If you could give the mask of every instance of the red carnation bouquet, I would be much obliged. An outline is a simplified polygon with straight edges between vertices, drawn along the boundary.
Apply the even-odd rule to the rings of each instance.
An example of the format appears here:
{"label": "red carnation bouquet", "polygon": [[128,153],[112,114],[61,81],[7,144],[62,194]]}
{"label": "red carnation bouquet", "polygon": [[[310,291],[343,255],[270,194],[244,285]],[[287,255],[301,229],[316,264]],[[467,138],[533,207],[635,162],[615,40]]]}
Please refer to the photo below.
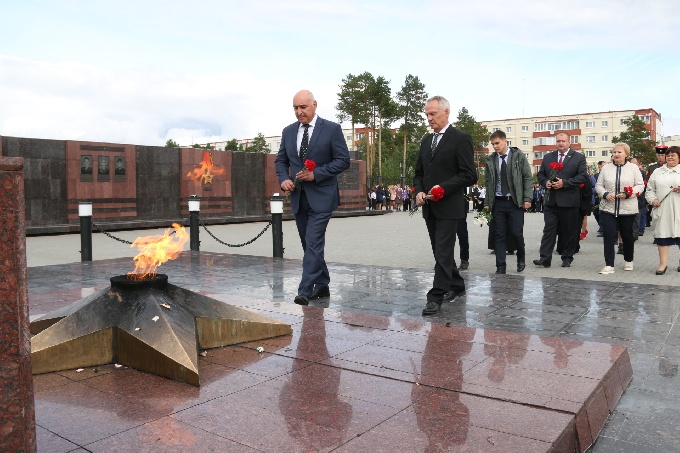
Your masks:
{"label": "red carnation bouquet", "polygon": [[630,186],[625,186],[623,189],[625,194],[626,194],[629,199],[632,196],[633,192],[633,188]]}
{"label": "red carnation bouquet", "polygon": [[[316,167],[316,165],[315,161],[308,159],[307,158],[304,162],[304,166],[305,168],[308,172],[312,172]],[[294,178],[293,183],[296,187],[297,183],[297,178]],[[290,192],[289,192],[286,197],[286,201],[288,201],[290,197]]]}
{"label": "red carnation bouquet", "polygon": [[[549,164],[551,171],[548,179],[552,182],[556,182],[558,173],[563,169],[563,164],[555,162],[553,162]],[[549,199],[550,195],[550,188],[546,188],[545,199],[546,204]]]}
{"label": "red carnation bouquet", "polygon": [[433,198],[432,201],[437,201],[443,198],[444,194],[444,189],[439,186],[438,186],[431,189],[430,194]]}

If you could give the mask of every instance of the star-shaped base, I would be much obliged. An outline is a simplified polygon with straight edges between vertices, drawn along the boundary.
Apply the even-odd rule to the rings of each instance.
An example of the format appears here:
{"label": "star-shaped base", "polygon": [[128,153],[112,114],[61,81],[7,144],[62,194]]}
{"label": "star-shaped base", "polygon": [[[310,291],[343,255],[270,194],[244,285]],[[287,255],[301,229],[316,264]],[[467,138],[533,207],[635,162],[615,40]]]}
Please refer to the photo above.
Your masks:
{"label": "star-shaped base", "polygon": [[289,325],[275,319],[233,306],[167,283],[167,275],[158,275],[153,281],[137,283],[127,281],[125,277],[113,277],[111,287],[46,315],[31,323],[31,332],[37,334],[31,340],[33,375],[69,369],[115,363],[199,386],[198,361],[198,350],[291,334],[292,330]]}

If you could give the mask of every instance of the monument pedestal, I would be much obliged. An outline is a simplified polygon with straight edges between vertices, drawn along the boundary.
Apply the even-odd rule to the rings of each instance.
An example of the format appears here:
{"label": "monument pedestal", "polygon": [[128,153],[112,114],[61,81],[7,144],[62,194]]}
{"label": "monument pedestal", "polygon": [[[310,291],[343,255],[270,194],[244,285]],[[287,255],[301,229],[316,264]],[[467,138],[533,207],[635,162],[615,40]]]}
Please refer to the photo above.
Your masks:
{"label": "monument pedestal", "polygon": [[3,220],[0,224],[0,451],[25,452],[36,451],[34,400],[30,345],[25,238],[25,213],[23,163],[23,158],[0,156],[0,205],[4,210]]}

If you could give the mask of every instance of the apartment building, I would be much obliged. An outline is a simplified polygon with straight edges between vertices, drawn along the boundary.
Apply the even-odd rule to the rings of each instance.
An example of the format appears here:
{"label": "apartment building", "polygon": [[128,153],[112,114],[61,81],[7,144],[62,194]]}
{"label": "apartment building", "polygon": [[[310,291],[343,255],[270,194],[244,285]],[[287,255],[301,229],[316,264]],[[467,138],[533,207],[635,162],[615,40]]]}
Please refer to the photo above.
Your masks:
{"label": "apartment building", "polygon": [[660,139],[662,126],[660,114],[650,107],[646,109],[613,111],[552,116],[508,119],[485,121],[481,123],[491,132],[501,130],[506,133],[509,145],[518,147],[525,153],[533,167],[534,174],[538,171],[545,153],[555,150],[556,140],[555,135],[556,131],[564,131],[570,135],[571,146],[575,151],[583,152],[589,165],[596,164],[599,160],[608,160],[613,144],[612,139],[626,130],[625,120],[636,114],[646,123],[650,138],[656,141]]}

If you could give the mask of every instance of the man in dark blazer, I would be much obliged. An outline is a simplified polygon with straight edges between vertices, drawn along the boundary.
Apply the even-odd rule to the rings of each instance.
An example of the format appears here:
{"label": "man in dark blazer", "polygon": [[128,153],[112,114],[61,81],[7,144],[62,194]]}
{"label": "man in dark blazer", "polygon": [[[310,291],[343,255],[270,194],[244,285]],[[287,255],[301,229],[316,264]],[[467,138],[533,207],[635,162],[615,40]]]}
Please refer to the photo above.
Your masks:
{"label": "man in dark blazer", "polygon": [[[540,258],[533,261],[535,265],[550,267],[558,230],[560,237],[564,239],[564,248],[562,252],[562,267],[570,267],[577,247],[582,220],[579,214],[580,198],[579,185],[588,182],[585,156],[571,149],[569,135],[565,132],[558,132],[556,136],[557,150],[546,154],[542,162],[537,178],[540,185],[546,187],[546,193],[544,199],[544,228],[540,248]],[[562,163],[563,167],[556,175],[555,180],[551,182],[551,176],[554,172],[549,166],[554,163]]]}
{"label": "man in dark blazer", "polygon": [[[454,257],[454,247],[458,221],[466,216],[464,194],[466,187],[471,185],[477,180],[471,136],[451,126],[449,122],[450,106],[448,101],[440,96],[435,96],[426,101],[425,112],[428,122],[434,133],[426,136],[422,141],[415,171],[414,183],[417,205],[422,207],[423,217],[426,223],[436,264],[433,285],[427,294],[427,302],[422,315],[432,315],[438,313],[444,300],[452,300],[465,292],[465,283],[458,271]],[[440,188],[444,190],[443,198],[435,201],[431,191],[436,188]]]}
{"label": "man in dark blazer", "polygon": [[[290,201],[304,252],[302,276],[294,302],[301,305],[308,305],[309,300],[330,296],[329,286],[330,278],[324,257],[325,231],[333,210],[339,205],[339,192],[337,176],[350,166],[349,152],[340,125],[316,116],[317,103],[310,91],[304,90],[297,93],[293,99],[293,107],[298,121],[283,129],[281,144],[275,162],[276,173],[282,190],[291,192]],[[305,160],[312,160],[317,165],[312,172],[308,171],[304,164]]]}

